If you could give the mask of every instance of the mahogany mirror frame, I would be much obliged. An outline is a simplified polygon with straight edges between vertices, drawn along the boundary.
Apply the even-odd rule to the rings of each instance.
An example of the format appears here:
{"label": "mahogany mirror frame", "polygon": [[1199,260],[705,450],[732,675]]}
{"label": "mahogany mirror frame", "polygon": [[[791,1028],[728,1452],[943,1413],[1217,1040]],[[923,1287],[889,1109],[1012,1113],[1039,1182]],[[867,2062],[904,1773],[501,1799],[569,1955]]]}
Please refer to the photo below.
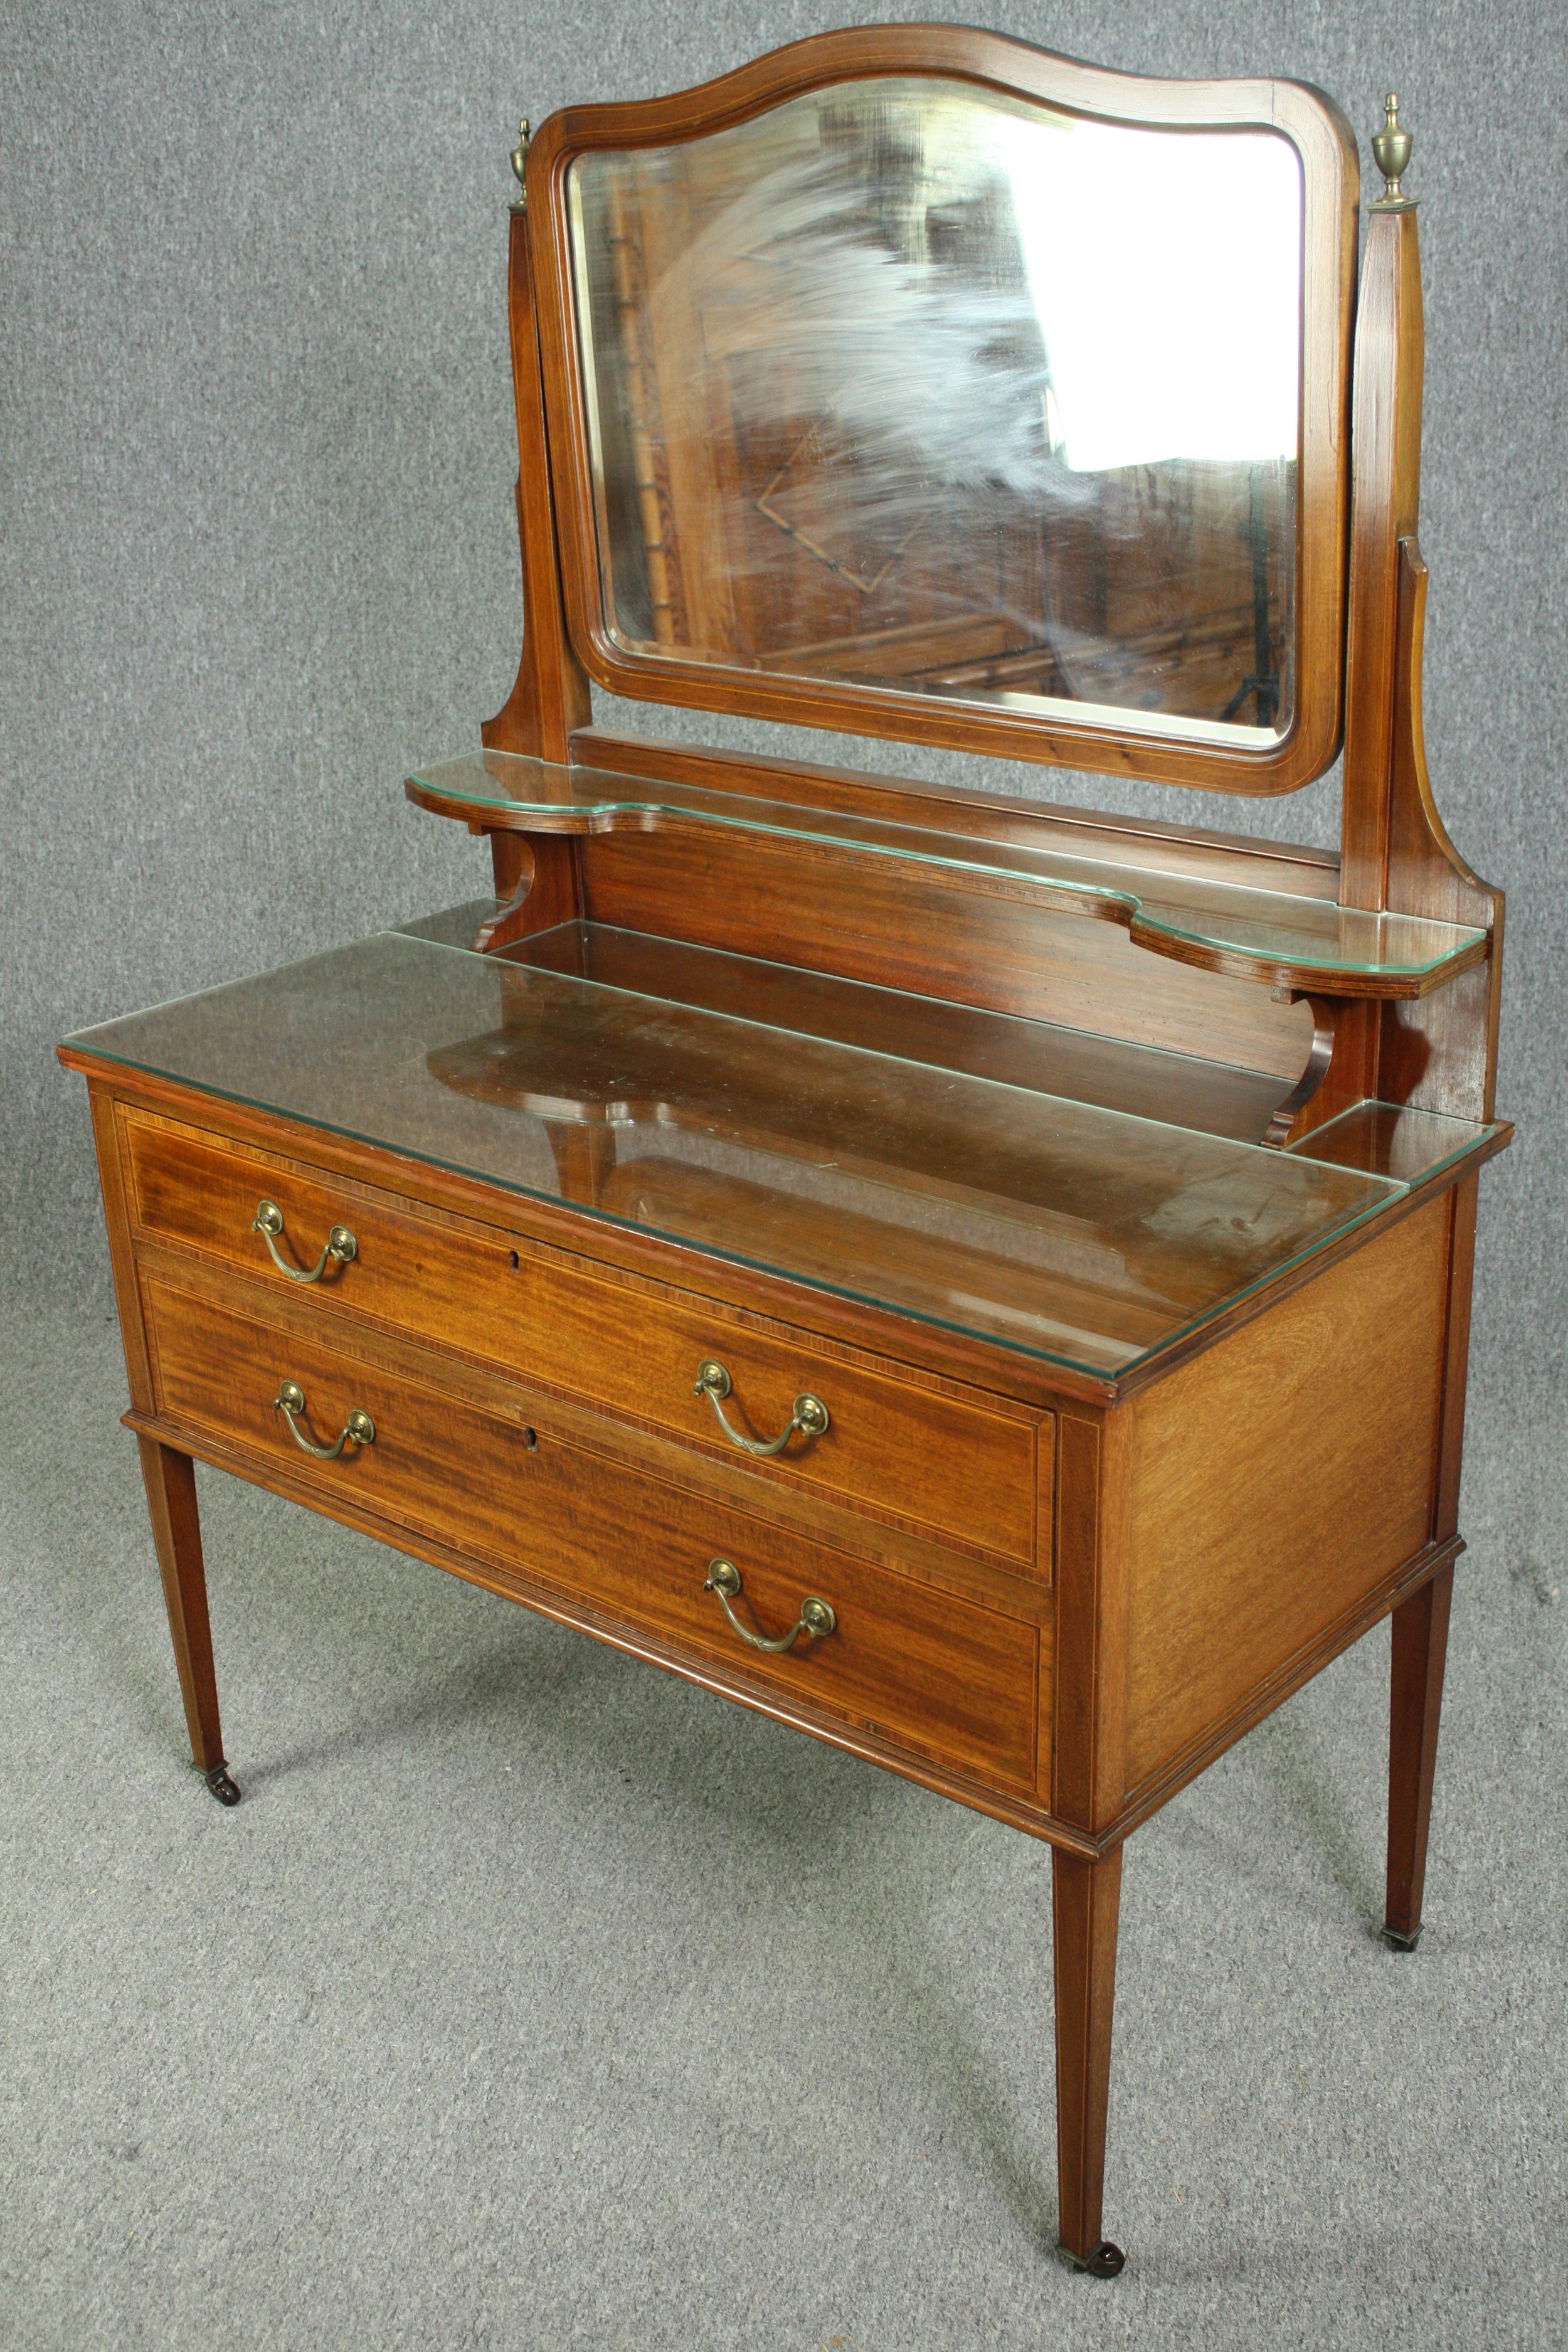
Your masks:
{"label": "mahogany mirror frame", "polygon": [[[528,231],[567,632],[589,677],[616,696],[1011,758],[1263,797],[1295,791],[1323,772],[1339,751],[1343,721],[1351,380],[1359,194],[1356,141],[1344,117],[1322,93],[1303,83],[1272,79],[1159,80],[1097,68],[973,27],[921,26],[867,26],[809,37],[697,88],[656,100],[569,108],[548,117],[530,147],[525,173]],[[1294,145],[1302,171],[1301,401],[1297,478],[1296,698],[1290,727],[1274,746],[1258,748],[1159,735],[1147,723],[1022,715],[906,689],[727,668],[672,655],[632,655],[612,639],[604,612],[566,179],[576,158],[595,150],[652,148],[711,135],[823,86],[889,75],[959,79],[1089,118],[1133,127],[1274,131]]]}

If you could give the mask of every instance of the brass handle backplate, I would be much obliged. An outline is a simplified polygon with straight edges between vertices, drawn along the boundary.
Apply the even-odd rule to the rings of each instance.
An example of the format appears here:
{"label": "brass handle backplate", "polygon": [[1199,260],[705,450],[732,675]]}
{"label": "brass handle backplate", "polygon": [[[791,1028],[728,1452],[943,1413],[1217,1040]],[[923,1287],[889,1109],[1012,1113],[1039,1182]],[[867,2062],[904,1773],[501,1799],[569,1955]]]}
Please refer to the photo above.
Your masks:
{"label": "brass handle backplate", "polygon": [[810,1596],[802,1601],[795,1624],[782,1636],[769,1639],[748,1629],[738,1618],[730,1603],[742,1590],[742,1575],[734,1563],[721,1557],[711,1559],[702,1590],[714,1592],[732,1630],[750,1646],[772,1654],[781,1654],[791,1649],[803,1632],[812,1642],[827,1636],[836,1630],[836,1613],[830,1603],[817,1596]]}
{"label": "brass handle backplate", "polygon": [[783,1452],[796,1431],[809,1439],[822,1435],[829,1426],[829,1412],[822,1400],[811,1392],[803,1392],[795,1399],[791,1417],[781,1434],[771,1442],[750,1437],[735,1427],[724,1412],[722,1401],[731,1393],[732,1381],[725,1366],[715,1360],[706,1360],[699,1366],[692,1393],[707,1396],[727,1437],[738,1448],[755,1457],[772,1457]]}
{"label": "brass handle backplate", "polygon": [[302,1433],[297,1419],[307,1410],[303,1391],[294,1381],[283,1380],[274,1406],[283,1413],[297,1444],[308,1454],[325,1462],[340,1458],[348,1444],[363,1448],[375,1442],[375,1429],[371,1414],[358,1408],[351,1412],[335,1443],[330,1446],[319,1445]]}
{"label": "brass handle backplate", "polygon": [[320,1280],[330,1263],[347,1264],[357,1256],[357,1240],[346,1224],[333,1224],[315,1266],[307,1270],[291,1265],[279,1252],[276,1239],[284,1233],[284,1216],[277,1203],[267,1198],[258,1202],[251,1230],[261,1234],[277,1268],[292,1281],[310,1284]]}

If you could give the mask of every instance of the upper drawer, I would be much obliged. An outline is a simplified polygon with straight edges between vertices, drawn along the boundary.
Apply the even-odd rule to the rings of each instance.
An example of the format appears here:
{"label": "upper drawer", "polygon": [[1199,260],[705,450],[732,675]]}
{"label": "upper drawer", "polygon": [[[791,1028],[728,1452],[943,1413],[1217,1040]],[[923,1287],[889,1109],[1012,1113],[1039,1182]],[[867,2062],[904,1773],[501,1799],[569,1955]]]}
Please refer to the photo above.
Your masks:
{"label": "upper drawer", "polygon": [[[1049,1445],[1050,1418],[848,1360],[809,1336],[763,1331],[704,1300],[680,1298],[595,1269],[559,1250],[408,1211],[384,1196],[134,1112],[123,1112],[133,1213],[140,1233],[195,1247],[284,1285],[255,1222],[264,1198],[282,1212],[277,1251],[300,1272],[313,1269],[334,1225],[348,1225],[356,1244],[352,1258],[330,1258],[316,1286],[290,1290],[500,1364],[530,1380],[791,1481],[1031,1567],[1036,1558],[1037,1438]],[[816,1398],[827,1412],[826,1429],[795,1428],[780,1454],[760,1459],[735,1443],[738,1436],[769,1443],[785,1431],[800,1397]],[[700,1366],[721,1363],[730,1384],[721,1403],[735,1437],[725,1433],[711,1396],[695,1388]]]}

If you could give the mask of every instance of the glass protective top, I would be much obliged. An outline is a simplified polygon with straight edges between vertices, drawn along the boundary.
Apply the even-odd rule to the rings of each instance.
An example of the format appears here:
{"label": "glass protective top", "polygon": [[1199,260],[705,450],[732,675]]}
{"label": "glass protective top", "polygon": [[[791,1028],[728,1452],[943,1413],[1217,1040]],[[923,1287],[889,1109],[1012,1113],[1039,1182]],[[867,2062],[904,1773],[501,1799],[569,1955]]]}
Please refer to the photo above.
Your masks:
{"label": "glass protective top", "polygon": [[[1405,1194],[1408,1182],[1384,1171],[1395,1149],[1407,1173],[1485,1140],[1489,1131],[1443,1119],[1384,1133],[1375,1118],[1330,1139],[1324,1159],[1281,1152],[943,1066],[548,969],[390,933],[86,1032],[71,1047],[623,1225],[639,1228],[807,1285],[1103,1377],[1119,1372]],[[1008,1023],[1008,1068],[1027,1069],[1026,1024]]]}
{"label": "glass protective top", "polygon": [[570,164],[568,214],[604,627],[620,653],[905,690],[1034,714],[1140,714],[1157,732],[1243,749],[1271,748],[1289,730],[1295,707],[1298,473],[1300,450],[1301,167],[1290,140],[1270,130],[1178,130],[1089,119],[971,82],[885,75],[816,89],[717,132],[663,147],[584,152]]}

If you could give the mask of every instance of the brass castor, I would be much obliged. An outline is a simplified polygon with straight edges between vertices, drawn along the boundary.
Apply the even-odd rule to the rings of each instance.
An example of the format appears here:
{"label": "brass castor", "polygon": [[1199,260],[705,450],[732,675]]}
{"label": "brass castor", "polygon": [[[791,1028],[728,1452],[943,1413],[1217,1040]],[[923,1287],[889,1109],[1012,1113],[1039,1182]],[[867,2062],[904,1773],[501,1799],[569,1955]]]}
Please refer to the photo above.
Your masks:
{"label": "brass castor", "polygon": [[1064,2249],[1071,2267],[1096,2277],[1115,2278],[1125,2266],[1126,2258],[1123,2251],[1111,2241],[1100,2241],[1087,2256],[1080,2256]]}
{"label": "brass castor", "polygon": [[214,1797],[226,1807],[234,1807],[241,1801],[241,1790],[230,1776],[226,1764],[221,1761],[203,1773],[205,1783]]}

